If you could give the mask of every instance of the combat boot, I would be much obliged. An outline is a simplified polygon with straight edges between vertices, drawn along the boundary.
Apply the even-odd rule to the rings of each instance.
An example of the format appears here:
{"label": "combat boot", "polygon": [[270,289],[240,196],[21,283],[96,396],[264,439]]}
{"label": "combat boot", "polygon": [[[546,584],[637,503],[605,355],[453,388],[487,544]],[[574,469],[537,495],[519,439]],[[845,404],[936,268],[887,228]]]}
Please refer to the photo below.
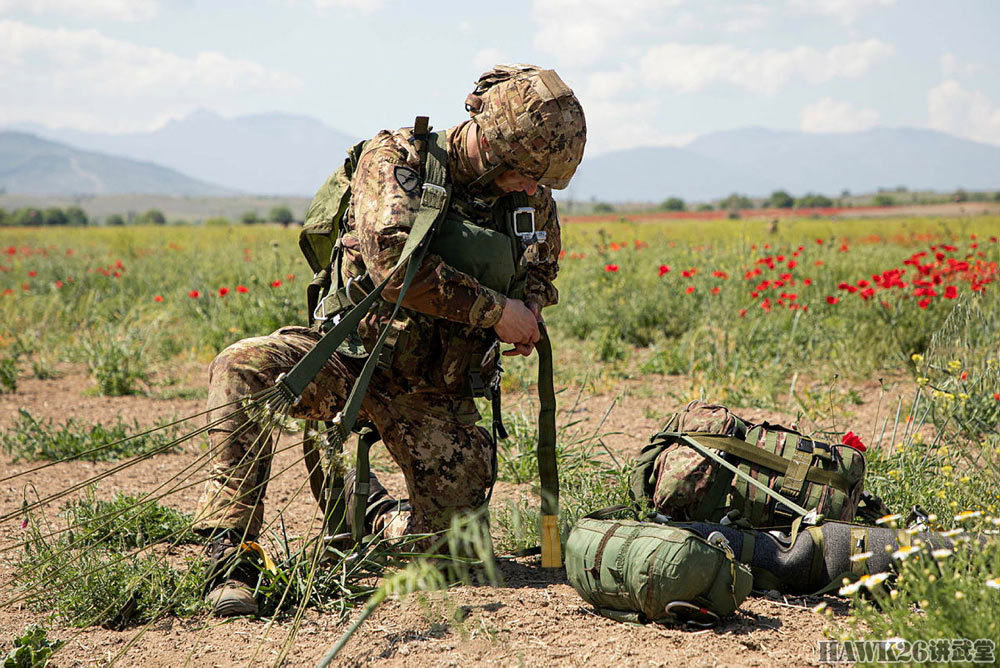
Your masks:
{"label": "combat boot", "polygon": [[[402,537],[408,524],[410,505],[408,500],[398,500],[391,497],[375,475],[371,472],[369,492],[365,514],[364,535],[379,533],[388,538]],[[347,498],[347,510],[345,519],[349,529],[353,523],[356,501],[354,493],[356,472],[353,468],[345,474],[345,494]]]}
{"label": "combat boot", "polygon": [[255,587],[259,577],[259,570],[252,561],[250,552],[241,547],[243,541],[231,531],[211,539],[206,548],[206,552],[211,562],[206,587],[209,591],[205,599],[212,607],[213,614],[218,617],[226,617],[258,614],[258,604],[254,596]]}

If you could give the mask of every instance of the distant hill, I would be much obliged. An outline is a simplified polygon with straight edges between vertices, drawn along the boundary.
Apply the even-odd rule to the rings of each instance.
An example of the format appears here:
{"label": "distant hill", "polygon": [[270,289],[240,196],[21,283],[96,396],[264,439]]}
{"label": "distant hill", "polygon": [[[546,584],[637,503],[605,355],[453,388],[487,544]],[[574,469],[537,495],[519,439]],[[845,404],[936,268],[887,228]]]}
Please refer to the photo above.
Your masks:
{"label": "distant hill", "polygon": [[174,170],[148,163],[79,149],[22,132],[0,131],[0,188],[10,193],[53,194],[91,194],[154,193],[178,195],[214,196],[232,194],[231,190],[188,177]]}
{"label": "distant hill", "polygon": [[261,114],[227,118],[206,110],[199,110],[181,120],[171,121],[157,131],[125,134],[94,133],[22,125],[18,126],[46,137],[87,149],[116,154],[139,160],[152,161],[209,182],[217,183],[234,190],[263,195],[302,195],[311,197],[332,171],[342,163],[346,150],[358,140],[309,117],[280,113]]}
{"label": "distant hill", "polygon": [[608,201],[661,201],[672,195],[691,200],[713,199],[735,192],[761,197],[779,188],[798,195],[809,191],[837,195],[845,188],[854,192],[867,192],[904,185],[912,190],[1000,189],[1000,147],[978,143],[931,130],[912,128],[878,128],[862,132],[817,134],[749,128],[704,135],[683,147],[646,147],[617,151],[585,159],[567,195],[575,199],[596,199]]}

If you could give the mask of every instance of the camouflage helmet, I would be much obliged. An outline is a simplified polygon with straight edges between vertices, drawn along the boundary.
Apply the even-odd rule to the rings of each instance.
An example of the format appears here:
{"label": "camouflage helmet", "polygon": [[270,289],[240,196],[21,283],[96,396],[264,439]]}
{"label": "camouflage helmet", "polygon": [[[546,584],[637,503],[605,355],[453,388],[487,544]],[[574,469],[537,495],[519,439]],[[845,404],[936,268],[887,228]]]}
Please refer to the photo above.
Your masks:
{"label": "camouflage helmet", "polygon": [[583,156],[586,139],[586,124],[582,107],[572,91],[553,70],[543,70],[535,65],[497,65],[480,77],[473,92],[466,97],[466,108],[486,138],[490,153],[508,167],[551,188],[560,189],[567,187]]}

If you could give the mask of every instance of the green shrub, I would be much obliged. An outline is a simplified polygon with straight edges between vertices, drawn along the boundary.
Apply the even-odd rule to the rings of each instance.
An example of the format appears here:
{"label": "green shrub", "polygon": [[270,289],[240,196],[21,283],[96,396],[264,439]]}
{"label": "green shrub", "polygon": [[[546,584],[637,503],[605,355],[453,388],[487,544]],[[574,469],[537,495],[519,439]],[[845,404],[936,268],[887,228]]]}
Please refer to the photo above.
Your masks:
{"label": "green shrub", "polygon": [[41,668],[47,666],[52,655],[65,644],[64,641],[58,640],[53,641],[48,639],[46,630],[36,625],[29,625],[22,631],[22,635],[14,639],[12,648],[4,658],[2,668]]}
{"label": "green shrub", "polygon": [[165,451],[174,439],[175,429],[166,429],[145,433],[136,421],[130,425],[120,419],[115,424],[108,426],[102,424],[84,425],[72,419],[61,425],[56,425],[50,420],[37,420],[26,409],[19,409],[18,419],[7,429],[0,433],[0,449],[18,461],[57,460],[72,458],[87,461],[111,461],[160,450]]}

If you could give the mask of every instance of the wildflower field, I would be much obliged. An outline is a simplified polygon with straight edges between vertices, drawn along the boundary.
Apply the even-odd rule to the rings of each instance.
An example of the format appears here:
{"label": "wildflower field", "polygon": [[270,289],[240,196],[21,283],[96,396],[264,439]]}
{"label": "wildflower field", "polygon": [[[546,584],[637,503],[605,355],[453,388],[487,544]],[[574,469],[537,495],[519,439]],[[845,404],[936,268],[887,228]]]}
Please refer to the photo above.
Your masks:
{"label": "wildflower field", "polygon": [[[766,415],[821,438],[867,448],[867,488],[884,498],[902,526],[914,504],[929,513],[931,526],[959,536],[991,535],[1000,522],[1000,216],[850,220],[811,218],[783,220],[778,234],[758,220],[564,221],[558,305],[544,311],[554,346],[559,412],[563,539],[575,518],[598,507],[627,500],[627,463],[668,415],[697,397],[728,405],[739,414]],[[178,400],[195,407],[205,396],[200,378],[192,382],[185,370],[204,367],[221,348],[241,338],[269,333],[284,324],[304,324],[308,269],[297,248],[297,230],[269,226],[151,227],[4,230],[0,243],[0,391],[16,409],[0,417],[0,455],[6,465],[60,459],[169,420]],[[823,622],[777,655],[754,649],[762,660],[805,660],[824,631],[835,638],[988,638],[1000,643],[1000,545],[973,538],[949,552],[899,554],[899,577],[874,577],[847,591],[851,606],[804,601],[795,612]],[[27,582],[89,590],[50,592],[49,608],[32,607],[31,620],[48,627],[135,629],[167,617],[206,618],[184,564],[161,562],[141,595],[82,577],[4,575],[0,606]],[[535,359],[508,359],[504,383],[510,439],[500,447],[500,489],[492,504],[494,543],[501,554],[529,547],[538,541],[533,387]],[[123,501],[111,478],[45,518],[29,511],[0,527],[4,555],[21,562],[63,548],[43,539],[45,522],[71,523],[77,536],[92,534],[95,509]],[[107,557],[124,574],[134,549],[180,533],[179,544],[195,540],[177,515],[194,509],[166,499],[147,514],[126,514],[117,536],[93,538],[86,557],[91,565]],[[59,392],[66,373],[86,376],[79,400],[110,396],[143,403],[141,425],[44,414],[44,406],[19,399],[28,385],[37,393]],[[300,652],[289,661],[315,662],[318,649],[333,643],[355,606],[277,597],[270,609],[276,620],[300,603],[340,614]],[[133,617],[93,618],[93,597],[134,599]],[[152,439],[133,452],[101,452],[107,460],[155,451],[182,460],[166,440]],[[11,479],[1,512],[7,515],[30,495]],[[514,655],[493,649],[466,658],[513,661]],[[517,644],[517,638],[483,625],[481,636]],[[350,590],[353,596],[390,591],[370,585]],[[714,637],[715,656],[725,656],[725,633]],[[390,475],[393,466],[383,454],[375,469]],[[427,660],[437,651],[429,640],[419,650]],[[61,469],[60,485],[73,480],[73,469]],[[394,591],[417,589],[416,578]],[[653,657],[656,639],[644,637]]]}

